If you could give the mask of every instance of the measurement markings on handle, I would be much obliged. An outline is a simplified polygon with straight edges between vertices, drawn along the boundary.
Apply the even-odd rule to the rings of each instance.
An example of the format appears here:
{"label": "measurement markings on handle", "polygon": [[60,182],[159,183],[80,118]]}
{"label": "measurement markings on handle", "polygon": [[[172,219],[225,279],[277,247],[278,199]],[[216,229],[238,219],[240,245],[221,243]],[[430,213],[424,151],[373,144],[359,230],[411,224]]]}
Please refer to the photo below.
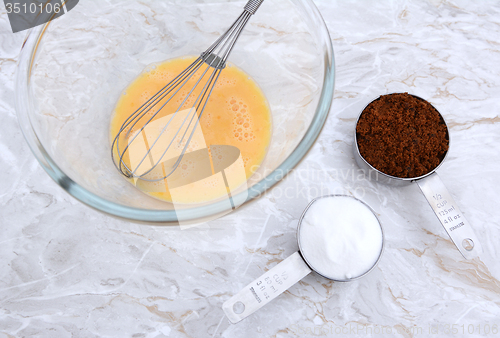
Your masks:
{"label": "measurement markings on handle", "polygon": [[279,294],[286,290],[281,290],[284,283],[288,278],[288,272],[285,270],[280,272],[280,274],[276,273],[274,275],[265,277],[265,278],[255,281],[255,286],[251,286],[250,289],[252,293],[258,302],[261,303],[262,299],[267,300],[276,294]]}
{"label": "measurement markings on handle", "polygon": [[416,181],[431,207],[453,242],[465,258],[469,259],[477,255],[482,251],[481,246],[472,228],[463,215],[452,197],[436,173],[434,173],[427,177]]}
{"label": "measurement markings on handle", "polygon": [[238,293],[232,297],[223,304],[223,309],[227,317],[232,323],[236,323],[254,312],[278,296],[311,272],[311,270],[303,260],[298,251],[290,256],[280,263],[249,284]]}
{"label": "measurement markings on handle", "polygon": [[465,224],[463,220],[464,218],[459,210],[455,206],[452,201],[447,200],[440,194],[435,194],[432,196],[435,203],[436,214],[440,219],[445,226],[450,230],[448,231],[453,231],[461,227]]}

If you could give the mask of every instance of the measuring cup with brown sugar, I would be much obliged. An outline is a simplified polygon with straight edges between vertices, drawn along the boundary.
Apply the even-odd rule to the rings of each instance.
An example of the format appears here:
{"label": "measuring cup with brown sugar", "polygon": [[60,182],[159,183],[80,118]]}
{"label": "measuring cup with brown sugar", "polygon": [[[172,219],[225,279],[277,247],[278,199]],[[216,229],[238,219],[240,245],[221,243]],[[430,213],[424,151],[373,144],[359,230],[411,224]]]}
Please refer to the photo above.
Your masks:
{"label": "measuring cup with brown sugar", "polygon": [[450,140],[448,127],[442,115],[429,102],[417,96],[406,93],[395,93],[381,96],[370,102],[362,111],[357,119],[354,146],[354,153],[357,164],[371,176],[375,175],[378,181],[394,186],[404,186],[416,182],[436,215],[450,237],[462,255],[467,259],[473,258],[482,252],[481,246],[474,232],[436,172],[444,161],[448,153]]}

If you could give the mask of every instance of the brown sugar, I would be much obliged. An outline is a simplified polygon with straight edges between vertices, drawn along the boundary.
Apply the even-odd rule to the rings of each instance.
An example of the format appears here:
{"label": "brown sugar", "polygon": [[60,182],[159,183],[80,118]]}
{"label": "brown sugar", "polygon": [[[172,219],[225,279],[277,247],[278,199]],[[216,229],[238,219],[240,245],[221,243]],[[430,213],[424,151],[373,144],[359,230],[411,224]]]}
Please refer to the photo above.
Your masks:
{"label": "brown sugar", "polygon": [[449,138],[446,125],[440,114],[431,104],[424,100],[406,93],[396,93],[382,96],[372,102],[363,110],[356,127],[356,136],[359,150],[362,157],[375,168],[386,174],[402,178],[412,178],[421,176],[430,172],[438,166],[444,158],[449,146]]}

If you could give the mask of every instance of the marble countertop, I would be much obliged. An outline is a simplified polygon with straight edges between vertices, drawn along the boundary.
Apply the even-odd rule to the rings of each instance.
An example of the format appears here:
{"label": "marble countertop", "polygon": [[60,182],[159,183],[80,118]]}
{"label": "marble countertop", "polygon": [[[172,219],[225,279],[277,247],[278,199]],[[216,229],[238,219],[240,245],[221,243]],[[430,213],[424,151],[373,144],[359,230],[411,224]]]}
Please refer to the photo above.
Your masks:
{"label": "marble countertop", "polygon": [[[336,87],[330,116],[315,146],[294,172],[267,195],[218,220],[222,230],[184,230],[127,223],[107,216],[78,203],[51,180],[32,155],[18,127],[14,106],[14,81],[17,61],[25,33],[11,33],[4,6],[0,6],[0,165],[3,175],[0,186],[0,337],[307,337],[344,335],[355,337],[500,336],[500,218],[498,213],[500,142],[500,3],[492,1],[387,1],[373,2],[316,0],[330,31],[336,58]],[[484,251],[480,259],[465,260],[455,248],[416,185],[398,189],[360,178],[352,153],[352,129],[359,110],[378,94],[408,91],[432,102],[447,119],[453,142],[448,158],[438,172],[479,237]],[[310,199],[326,193],[349,193],[367,202],[379,216],[385,231],[385,252],[377,268],[363,278],[349,283],[334,283],[312,273],[254,315],[233,326],[222,313],[222,303],[260,275],[297,250],[295,234],[297,220]],[[298,194],[292,199],[279,197],[289,187]]]}

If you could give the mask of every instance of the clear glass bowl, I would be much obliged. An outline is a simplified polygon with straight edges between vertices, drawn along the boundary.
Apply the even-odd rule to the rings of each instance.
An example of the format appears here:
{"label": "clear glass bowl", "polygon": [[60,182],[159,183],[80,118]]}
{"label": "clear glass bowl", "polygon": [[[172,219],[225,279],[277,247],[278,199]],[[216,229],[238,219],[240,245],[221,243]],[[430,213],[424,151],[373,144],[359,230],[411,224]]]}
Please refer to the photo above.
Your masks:
{"label": "clear glass bowl", "polygon": [[[118,98],[129,83],[150,64],[185,55],[198,55],[223,33],[242,11],[245,1],[197,0],[155,1],[117,1],[85,1],[59,19],[33,29],[28,35],[22,50],[18,67],[16,108],[21,128],[30,147],[38,160],[50,176],[70,194],[85,204],[111,215],[138,222],[177,223],[178,215],[171,204],[157,200],[141,192],[124,179],[114,167],[110,156],[109,131],[110,117]],[[261,87],[268,99],[273,114],[273,134],[267,155],[259,170],[249,179],[246,201],[256,198],[282,179],[306,154],[319,134],[327,118],[334,91],[334,61],[330,37],[322,17],[311,0],[266,0],[244,30],[230,57],[230,61],[248,73]],[[181,211],[183,220],[198,220],[226,212],[227,204],[217,201],[208,205],[189,207]]]}

